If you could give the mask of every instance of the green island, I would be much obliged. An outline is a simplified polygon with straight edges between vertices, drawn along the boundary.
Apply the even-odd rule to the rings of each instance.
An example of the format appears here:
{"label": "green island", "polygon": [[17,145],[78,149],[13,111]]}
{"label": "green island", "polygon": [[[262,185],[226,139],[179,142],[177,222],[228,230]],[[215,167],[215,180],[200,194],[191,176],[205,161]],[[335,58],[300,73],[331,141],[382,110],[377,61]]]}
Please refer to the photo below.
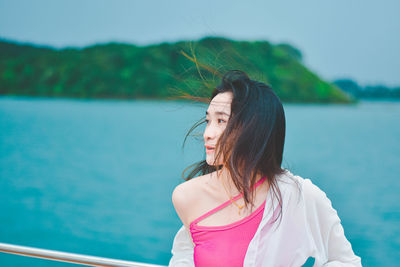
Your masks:
{"label": "green island", "polygon": [[100,44],[82,48],[68,48],[58,49],[30,44],[24,44],[0,39],[0,95],[12,95],[54,97],[133,99],[163,99],[186,96],[208,97],[224,72],[230,69],[240,69],[247,72],[252,79],[264,81],[271,86],[283,102],[314,103],[354,103],[356,99],[333,84],[323,80],[303,65],[301,51],[288,44],[272,44],[266,41],[235,41],[218,37],[208,37],[195,41],[182,41],[174,43],[164,43],[146,46],[118,43]]}

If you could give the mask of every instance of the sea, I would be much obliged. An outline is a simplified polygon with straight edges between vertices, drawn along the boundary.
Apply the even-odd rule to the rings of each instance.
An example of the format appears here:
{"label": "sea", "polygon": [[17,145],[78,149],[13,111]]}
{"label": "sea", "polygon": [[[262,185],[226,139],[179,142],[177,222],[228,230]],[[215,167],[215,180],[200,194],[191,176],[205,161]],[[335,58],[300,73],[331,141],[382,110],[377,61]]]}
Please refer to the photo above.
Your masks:
{"label": "sea", "polygon": [[[0,104],[0,243],[5,243],[110,258],[165,265],[169,262],[173,238],[181,223],[171,203],[171,195],[174,188],[183,181],[182,172],[189,165],[206,158],[202,138],[203,125],[196,129],[183,146],[185,136],[190,127],[205,115],[207,105],[191,102],[151,100],[83,100],[1,96]],[[286,119],[286,137],[283,166],[294,174],[311,180],[326,193],[338,213],[346,235],[356,255],[361,257],[363,266],[400,266],[400,101],[369,101],[363,100],[355,104],[284,104]],[[71,266],[70,264],[0,253],[0,266]]]}

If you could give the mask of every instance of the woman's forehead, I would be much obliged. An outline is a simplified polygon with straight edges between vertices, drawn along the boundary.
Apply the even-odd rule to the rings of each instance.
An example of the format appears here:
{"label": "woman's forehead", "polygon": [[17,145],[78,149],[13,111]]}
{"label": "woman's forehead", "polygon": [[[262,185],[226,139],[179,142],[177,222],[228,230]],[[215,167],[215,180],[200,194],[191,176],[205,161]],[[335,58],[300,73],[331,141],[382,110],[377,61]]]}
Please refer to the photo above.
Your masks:
{"label": "woman's forehead", "polygon": [[218,94],[212,99],[212,100],[209,105],[207,112],[208,113],[223,113],[230,114],[231,110],[231,104],[233,96],[234,95],[230,92],[226,92]]}

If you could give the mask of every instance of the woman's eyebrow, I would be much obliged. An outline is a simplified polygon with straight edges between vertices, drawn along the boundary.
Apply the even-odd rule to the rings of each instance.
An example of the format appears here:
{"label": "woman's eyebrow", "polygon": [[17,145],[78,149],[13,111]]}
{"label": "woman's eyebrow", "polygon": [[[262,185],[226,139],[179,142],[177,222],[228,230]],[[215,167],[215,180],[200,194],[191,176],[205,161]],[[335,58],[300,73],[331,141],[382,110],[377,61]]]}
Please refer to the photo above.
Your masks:
{"label": "woman's eyebrow", "polygon": [[[229,117],[230,115],[225,112],[221,111],[216,111],[215,114],[218,115],[225,115]],[[206,111],[206,115],[209,115],[208,111]]]}

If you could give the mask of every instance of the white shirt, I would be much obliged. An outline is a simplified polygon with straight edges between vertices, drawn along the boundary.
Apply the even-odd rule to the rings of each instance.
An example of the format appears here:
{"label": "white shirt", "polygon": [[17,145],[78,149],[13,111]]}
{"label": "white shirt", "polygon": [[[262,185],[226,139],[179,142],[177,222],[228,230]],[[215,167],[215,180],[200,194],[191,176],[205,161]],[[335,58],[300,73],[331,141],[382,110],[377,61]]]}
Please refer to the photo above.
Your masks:
{"label": "white shirt", "polygon": [[[282,266],[287,267],[291,266],[295,267],[302,266],[310,256],[315,258],[314,267],[323,266],[328,267],[361,266],[361,258],[355,255],[349,242],[345,237],[343,227],[335,209],[332,208],[331,201],[327,198],[325,193],[321,190],[308,179],[304,179],[298,176],[294,176],[290,171],[286,170],[284,174],[277,177],[277,182],[282,198],[282,217],[274,223],[270,223],[274,211],[278,206],[278,201],[274,199],[272,193],[268,191],[263,217],[253,238],[248,247],[243,266],[272,267]],[[177,233],[173,241],[172,257],[168,266],[175,267],[194,267],[193,254],[193,244],[186,228],[182,226]]]}

